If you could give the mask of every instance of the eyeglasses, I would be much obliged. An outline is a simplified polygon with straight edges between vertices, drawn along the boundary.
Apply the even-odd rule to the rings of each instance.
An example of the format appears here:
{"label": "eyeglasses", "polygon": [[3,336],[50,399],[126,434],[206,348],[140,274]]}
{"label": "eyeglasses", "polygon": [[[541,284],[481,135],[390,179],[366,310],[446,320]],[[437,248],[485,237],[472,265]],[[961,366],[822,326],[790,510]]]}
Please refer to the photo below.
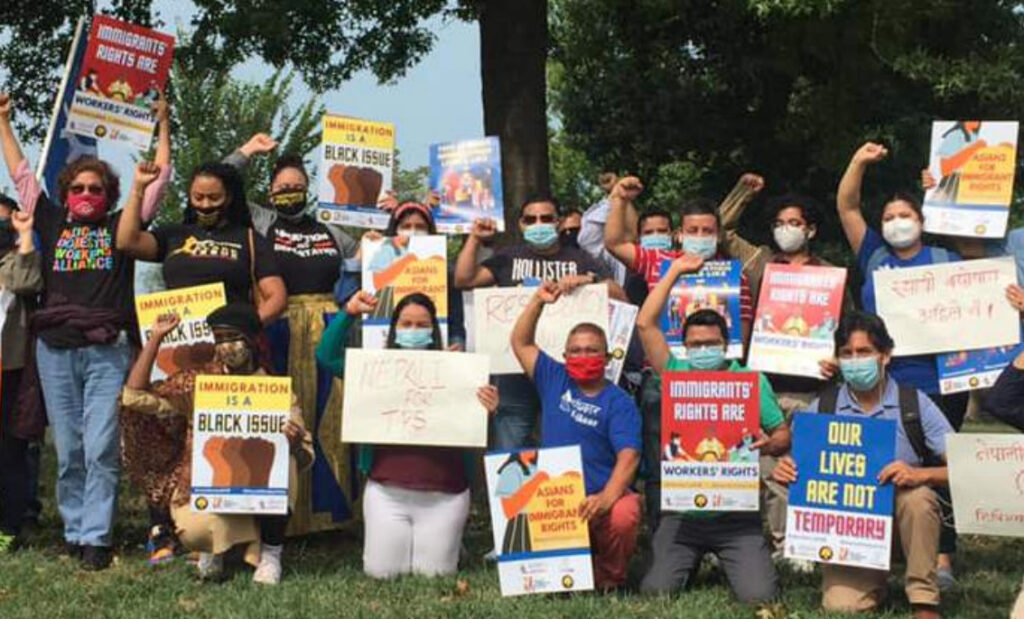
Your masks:
{"label": "eyeglasses", "polygon": [[545,214],[543,215],[521,215],[521,221],[528,226],[539,222],[542,223],[554,223],[556,220],[556,216],[551,214]]}
{"label": "eyeglasses", "polygon": [[86,192],[92,195],[102,195],[106,192],[102,185],[93,185],[73,184],[69,186],[69,192],[72,194],[78,195]]}

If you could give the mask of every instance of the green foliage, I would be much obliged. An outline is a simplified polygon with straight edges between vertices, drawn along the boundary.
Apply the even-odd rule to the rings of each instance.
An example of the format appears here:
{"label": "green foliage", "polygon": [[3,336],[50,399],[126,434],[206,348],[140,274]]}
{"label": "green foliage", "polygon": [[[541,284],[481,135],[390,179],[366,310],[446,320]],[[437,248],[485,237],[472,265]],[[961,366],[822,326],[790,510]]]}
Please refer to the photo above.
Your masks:
{"label": "green foliage", "polygon": [[[227,72],[195,73],[183,70],[177,63],[172,73],[171,111],[172,115],[172,157],[174,173],[165,207],[161,211],[158,221],[178,221],[180,212],[186,202],[187,186],[192,170],[203,162],[220,160],[243,144],[255,133],[269,133],[279,144],[277,152],[307,154],[320,142],[320,122],[325,108],[313,98],[294,111],[286,104],[292,90],[293,76],[277,71],[263,83],[246,83],[232,78]],[[254,157],[244,174],[248,199],[259,202],[265,200],[274,157]],[[315,166],[306,165],[311,178],[315,175]]]}
{"label": "green foliage", "polygon": [[597,177],[601,171],[589,161],[583,152],[568,145],[563,134],[557,131],[549,132],[549,162],[552,194],[558,199],[564,208],[576,208],[582,211],[602,197],[602,192],[597,183]]}

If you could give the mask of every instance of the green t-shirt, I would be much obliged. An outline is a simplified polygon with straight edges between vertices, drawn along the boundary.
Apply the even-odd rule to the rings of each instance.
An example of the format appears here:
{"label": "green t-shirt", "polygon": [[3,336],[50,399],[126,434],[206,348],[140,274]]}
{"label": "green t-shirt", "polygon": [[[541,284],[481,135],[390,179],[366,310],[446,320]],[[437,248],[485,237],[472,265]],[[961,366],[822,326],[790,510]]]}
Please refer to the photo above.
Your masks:
{"label": "green t-shirt", "polygon": [[[760,409],[760,424],[763,431],[769,433],[785,422],[784,414],[779,406],[773,390],[769,382],[763,374],[758,373]],[[676,371],[694,371],[689,362],[671,355],[665,367],[665,372]],[[688,518],[714,518],[722,515],[726,512],[694,511],[672,512]],[[733,359],[726,371],[735,372],[745,372],[750,371]]]}

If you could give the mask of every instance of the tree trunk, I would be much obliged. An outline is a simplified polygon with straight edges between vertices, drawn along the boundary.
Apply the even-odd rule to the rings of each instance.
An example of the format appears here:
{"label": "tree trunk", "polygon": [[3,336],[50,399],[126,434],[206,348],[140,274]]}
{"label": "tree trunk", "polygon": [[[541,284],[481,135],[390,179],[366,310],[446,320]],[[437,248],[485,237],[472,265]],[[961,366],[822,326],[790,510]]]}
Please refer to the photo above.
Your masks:
{"label": "tree trunk", "polygon": [[546,107],[546,65],[548,41],[547,18],[547,0],[486,0],[481,3],[480,15],[481,63],[485,135],[497,135],[501,141],[502,175],[506,232],[516,234],[519,208],[526,196],[549,193],[549,172]]}

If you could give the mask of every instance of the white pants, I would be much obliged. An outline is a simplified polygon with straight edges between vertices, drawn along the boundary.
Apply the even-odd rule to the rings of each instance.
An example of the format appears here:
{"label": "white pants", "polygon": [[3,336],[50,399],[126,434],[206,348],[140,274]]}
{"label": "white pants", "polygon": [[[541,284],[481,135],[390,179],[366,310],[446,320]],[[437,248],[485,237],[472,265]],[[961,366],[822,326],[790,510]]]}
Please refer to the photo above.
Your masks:
{"label": "white pants", "polygon": [[470,494],[468,489],[458,494],[412,490],[381,484],[368,479],[363,498],[365,536],[363,557],[365,574],[375,578],[387,578],[403,574],[442,575],[454,574],[457,570],[463,530],[468,517],[470,502]]}

